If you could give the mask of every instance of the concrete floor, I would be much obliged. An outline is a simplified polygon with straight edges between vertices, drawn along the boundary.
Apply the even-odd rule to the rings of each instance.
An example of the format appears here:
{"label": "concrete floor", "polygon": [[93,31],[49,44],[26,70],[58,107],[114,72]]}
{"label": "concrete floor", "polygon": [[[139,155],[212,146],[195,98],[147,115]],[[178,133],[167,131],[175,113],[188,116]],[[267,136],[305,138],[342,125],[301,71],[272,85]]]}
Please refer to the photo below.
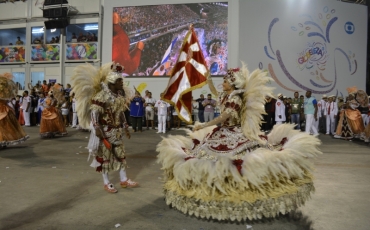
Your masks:
{"label": "concrete floor", "polygon": [[[154,129],[140,133],[133,133],[131,140],[126,140],[127,156],[129,165],[128,174],[130,178],[139,182],[141,187],[133,189],[119,189],[118,194],[109,194],[103,190],[102,177],[89,166],[86,147],[89,133],[69,128],[69,136],[52,139],[39,139],[37,127],[24,128],[31,138],[22,145],[0,150],[0,229],[68,229],[87,230],[116,229],[115,224],[121,224],[117,229],[175,229],[180,230],[247,229],[247,225],[251,225],[253,230],[291,230],[295,229],[352,230],[370,229],[370,147],[360,142],[351,142],[333,139],[329,136],[321,135],[323,155],[316,161],[316,192],[308,203],[295,212],[272,219],[241,223],[209,221],[187,216],[165,205],[162,193],[162,174],[159,166],[156,162],[156,145],[161,139]],[[117,186],[119,180],[118,173],[112,173],[110,178]],[[184,134],[184,131],[177,130],[168,132],[174,134]]]}

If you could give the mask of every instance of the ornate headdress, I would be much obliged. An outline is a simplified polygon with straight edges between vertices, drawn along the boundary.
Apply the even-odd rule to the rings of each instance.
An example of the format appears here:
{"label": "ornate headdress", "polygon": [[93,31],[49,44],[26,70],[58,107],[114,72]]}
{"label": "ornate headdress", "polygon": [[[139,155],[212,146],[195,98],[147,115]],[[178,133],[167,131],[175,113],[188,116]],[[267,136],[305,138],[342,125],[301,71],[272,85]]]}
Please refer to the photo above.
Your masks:
{"label": "ornate headdress", "polygon": [[12,77],[13,79],[13,75],[9,73],[3,73],[5,74],[0,74],[0,99],[8,100],[13,98],[16,97],[17,93],[18,93],[18,89],[17,85],[13,82]]}
{"label": "ornate headdress", "polygon": [[232,68],[228,69],[227,73],[224,77],[225,80],[229,80],[228,81],[230,84],[235,86],[236,88],[240,89],[245,87],[246,80],[239,68]]}
{"label": "ornate headdress", "polygon": [[[123,78],[122,73],[124,71],[124,67],[119,64],[120,63],[114,63],[114,62],[109,66],[109,65],[105,64],[107,65],[102,66],[102,70],[101,74],[104,79],[105,77],[105,82],[114,84],[118,78]],[[109,69],[108,70],[108,65],[109,67]]]}
{"label": "ornate headdress", "polygon": [[354,87],[349,87],[347,88],[348,94],[355,94],[358,90],[356,86],[352,86]]}

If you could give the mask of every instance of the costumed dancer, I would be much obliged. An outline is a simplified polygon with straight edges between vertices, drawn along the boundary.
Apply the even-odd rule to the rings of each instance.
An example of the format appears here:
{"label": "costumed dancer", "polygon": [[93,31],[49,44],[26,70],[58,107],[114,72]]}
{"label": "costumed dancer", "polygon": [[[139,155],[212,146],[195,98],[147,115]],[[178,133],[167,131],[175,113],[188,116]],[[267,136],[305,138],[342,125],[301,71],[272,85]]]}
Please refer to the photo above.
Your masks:
{"label": "costumed dancer", "polygon": [[0,74],[0,149],[9,145],[15,145],[23,142],[29,138],[24,131],[20,125],[15,115],[15,110],[8,106],[8,101],[16,97],[18,91],[18,87],[12,80],[13,76],[10,73]]}
{"label": "costumed dancer", "polygon": [[126,160],[123,140],[123,136],[130,138],[127,121],[124,114],[130,97],[130,89],[124,87],[122,73],[123,67],[117,63],[109,63],[104,65],[98,71],[94,66],[87,64],[77,66],[74,70],[74,74],[71,79],[74,86],[72,91],[75,95],[77,102],[76,107],[79,120],[79,125],[83,128],[91,128],[91,133],[88,148],[90,153],[93,157],[92,167],[95,167],[97,171],[102,173],[104,184],[104,189],[110,193],[115,193],[118,191],[109,180],[108,173],[112,171],[119,171],[120,179],[120,186],[123,188],[130,188],[137,187],[138,183],[127,178],[126,171]]}
{"label": "costumed dancer", "polygon": [[64,136],[68,134],[64,123],[63,118],[61,113],[56,107],[58,104],[58,100],[54,97],[53,92],[54,91],[49,91],[48,96],[44,99],[43,104],[42,103],[43,107],[41,118],[40,127],[40,137],[43,138],[52,138],[56,135],[58,134]]}
{"label": "costumed dancer", "polygon": [[358,90],[356,86],[347,88],[349,94],[347,103],[346,103],[341,107],[343,108],[340,114],[340,117],[336,131],[335,138],[340,138],[350,140],[353,138],[358,138],[365,139],[365,127],[363,123],[361,112],[357,109],[361,106],[365,106],[368,102],[368,95],[362,90]]}
{"label": "costumed dancer", "polygon": [[294,130],[294,124],[285,124],[275,125],[269,135],[265,136],[260,130],[261,120],[266,96],[272,97],[272,88],[266,85],[272,78],[266,77],[267,73],[257,69],[250,74],[244,64],[242,69],[229,69],[223,83],[223,92],[217,93],[210,77],[208,83],[213,94],[218,95],[218,101],[221,111],[221,115],[207,123],[197,123],[194,127],[194,132],[188,131],[188,137],[180,136],[171,136],[162,140],[157,146],[158,156],[158,162],[162,164],[165,175],[164,191],[166,203],[187,214],[202,218],[237,221],[257,219],[264,217],[274,217],[282,213],[286,213],[296,209],[307,201],[314,190],[312,173],[314,157],[322,152],[318,149],[320,141],[312,135]]}

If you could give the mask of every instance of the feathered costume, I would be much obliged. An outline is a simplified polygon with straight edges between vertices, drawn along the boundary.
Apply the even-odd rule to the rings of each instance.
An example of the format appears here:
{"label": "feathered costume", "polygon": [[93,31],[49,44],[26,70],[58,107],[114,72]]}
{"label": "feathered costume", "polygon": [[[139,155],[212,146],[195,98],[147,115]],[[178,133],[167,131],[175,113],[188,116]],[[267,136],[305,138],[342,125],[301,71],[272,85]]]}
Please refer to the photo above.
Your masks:
{"label": "feathered costume", "polygon": [[[108,89],[108,83],[114,83],[118,77],[122,78],[122,73],[115,72],[115,68],[122,68],[114,63],[109,63],[102,66],[100,70],[89,64],[80,65],[74,69],[74,74],[71,79],[73,87],[72,91],[77,99],[76,108],[80,126],[85,129],[91,129],[91,133],[88,146],[90,154],[94,156],[93,162],[91,166],[96,168],[97,171],[105,173],[112,171],[116,171],[120,169],[125,169],[126,165],[123,139],[126,120],[124,113],[130,100],[126,99],[131,97],[128,93],[132,92],[126,87],[122,87],[125,91],[116,95]],[[101,140],[96,134],[96,128],[101,129],[104,134],[105,138]]]}
{"label": "feathered costume", "polygon": [[243,69],[229,70],[228,74],[231,81],[239,81],[237,89],[228,95],[224,92],[218,94],[218,102],[221,109],[221,115],[212,121],[199,125],[204,128],[194,132],[188,131],[188,137],[180,136],[170,136],[164,139],[157,145],[158,157],[158,162],[162,164],[165,175],[164,191],[166,203],[187,214],[202,218],[237,221],[257,219],[264,217],[274,217],[280,213],[286,213],[304,204],[314,190],[312,178],[313,158],[322,152],[318,149],[320,142],[316,137],[294,130],[294,125],[286,124],[276,125],[268,136],[260,132],[261,117],[264,112],[265,96],[272,96],[272,88],[265,85],[271,80],[266,73],[258,69],[250,74],[243,63]]}
{"label": "feathered costume", "polygon": [[43,106],[44,108],[42,112],[41,120],[40,125],[40,138],[51,138],[58,134],[64,136],[68,134],[63,119],[61,111],[57,108],[65,102],[63,87],[59,84],[55,84],[51,89],[48,95],[43,102]]}
{"label": "feathered costume", "polygon": [[15,115],[15,111],[7,104],[9,100],[11,100],[16,97],[18,91],[18,87],[16,85],[12,80],[13,76],[9,73],[0,74],[0,147],[4,147],[10,145],[15,145],[23,142],[29,138],[24,131],[20,125]]}

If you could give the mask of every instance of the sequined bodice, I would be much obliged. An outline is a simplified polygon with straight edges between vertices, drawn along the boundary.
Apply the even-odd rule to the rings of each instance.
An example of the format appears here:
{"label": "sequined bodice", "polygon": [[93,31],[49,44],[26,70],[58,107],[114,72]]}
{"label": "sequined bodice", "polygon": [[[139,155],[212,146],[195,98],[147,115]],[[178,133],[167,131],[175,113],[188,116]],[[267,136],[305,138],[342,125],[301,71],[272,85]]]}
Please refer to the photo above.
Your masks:
{"label": "sequined bodice", "polygon": [[221,92],[219,96],[219,100],[218,102],[221,110],[221,114],[225,112],[230,114],[231,116],[224,121],[221,125],[224,126],[239,126],[241,125],[241,121],[239,112],[241,108],[242,100],[239,95],[229,95],[224,92]]}

